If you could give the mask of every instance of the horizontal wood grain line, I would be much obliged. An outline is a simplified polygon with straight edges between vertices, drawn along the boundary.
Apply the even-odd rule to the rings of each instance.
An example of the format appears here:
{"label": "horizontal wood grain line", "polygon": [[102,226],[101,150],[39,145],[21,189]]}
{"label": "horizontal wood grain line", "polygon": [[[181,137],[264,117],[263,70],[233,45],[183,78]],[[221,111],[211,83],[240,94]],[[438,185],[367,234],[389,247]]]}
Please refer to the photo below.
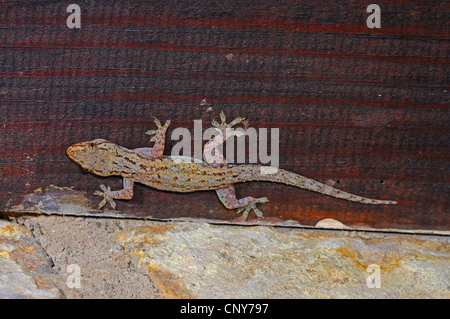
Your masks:
{"label": "horizontal wood grain line", "polygon": [[0,48],[7,49],[19,49],[19,50],[40,48],[55,49],[65,48],[69,49],[110,48],[137,49],[148,49],[164,51],[195,52],[218,53],[222,54],[239,53],[268,55],[287,56],[310,56],[334,59],[349,59],[354,60],[356,59],[396,63],[438,65],[450,65],[450,61],[446,58],[436,57],[408,56],[397,56],[369,54],[350,54],[343,51],[302,49],[285,49],[285,50],[266,48],[244,48],[228,47],[206,46],[192,46],[179,44],[159,43],[147,43],[132,41],[125,41],[103,42],[95,41],[87,42],[81,41],[41,42],[32,41],[28,42],[16,42],[1,44]]}
{"label": "horizontal wood grain line", "polygon": [[172,76],[217,78],[250,79],[272,79],[276,78],[291,79],[304,79],[321,82],[342,83],[375,84],[384,86],[388,85],[397,87],[402,86],[418,88],[440,89],[444,88],[448,88],[448,84],[438,85],[434,82],[426,83],[419,83],[415,82],[375,80],[361,79],[355,79],[354,75],[344,76],[335,76],[334,74],[320,75],[313,75],[286,73],[281,72],[277,73],[271,72],[231,72],[209,71],[159,71],[137,70],[111,69],[93,69],[89,70],[69,69],[46,71],[29,71],[7,72],[0,72],[0,77],[30,77],[34,78],[47,77],[60,77],[110,75],[134,75],[157,76]]}
{"label": "horizontal wood grain line", "polygon": [[[158,16],[152,15],[140,16],[136,15],[132,16],[128,15],[124,16],[118,15],[94,15],[87,13],[83,15],[83,27],[93,26],[100,27],[108,26],[123,27],[175,27],[198,28],[231,29],[247,30],[293,32],[332,33],[340,34],[363,35],[385,35],[407,37],[422,37],[424,36],[440,38],[449,38],[450,32],[443,30],[438,30],[419,28],[408,28],[388,27],[376,28],[372,29],[368,28],[364,19],[361,19],[361,24],[319,24],[295,20],[287,20],[256,18],[237,17],[219,18],[191,18],[183,16],[172,15]],[[31,17],[25,15],[12,18],[3,18],[0,25],[9,26],[58,26],[65,25],[65,16],[61,17]],[[363,13],[365,7],[361,6]]]}
{"label": "horizontal wood grain line", "polygon": [[169,16],[123,16],[118,19],[111,19],[108,17],[98,20],[99,17],[87,17],[88,23],[93,24],[97,22],[102,25],[125,26],[170,26],[201,27],[231,29],[254,30],[260,30],[300,32],[334,33],[351,34],[359,34],[366,35],[370,34],[404,36],[414,37],[419,36],[433,36],[445,38],[450,37],[450,32],[443,30],[438,30],[411,28],[398,28],[388,27],[369,29],[365,23],[364,18],[359,25],[351,24],[317,24],[295,20],[282,20],[255,18],[235,17],[237,18],[200,18],[190,19],[185,17]]}
{"label": "horizontal wood grain line", "polygon": [[[251,103],[264,104],[268,103],[290,105],[288,104],[297,105],[303,108],[307,104],[311,105],[365,107],[374,107],[404,109],[416,109],[435,110],[439,111],[448,109],[446,105],[434,104],[422,104],[405,101],[390,101],[356,100],[337,98],[324,99],[307,97],[303,98],[263,98],[255,99],[232,96],[219,98],[208,95],[208,104],[215,104],[217,108],[221,104],[246,104]],[[128,102],[154,102],[177,103],[199,103],[198,98],[191,98],[176,96],[169,97],[164,94],[146,94],[147,98],[140,98],[125,97],[121,94],[120,98],[103,97],[95,99],[94,97],[81,101],[84,103],[123,101]],[[438,133],[443,131],[447,133],[448,127],[434,127],[430,126],[405,128],[392,126],[377,126],[378,128],[382,127],[392,130],[416,130],[422,132]],[[11,99],[7,101],[0,100],[0,106],[8,107],[16,105],[16,103],[44,103],[48,104],[49,100]],[[291,128],[301,127],[294,123],[286,124],[277,122],[278,125],[270,127]],[[79,100],[64,99],[53,101],[62,104],[67,104],[80,103]],[[266,127],[271,122],[257,123],[253,122],[253,126],[257,125]],[[184,125],[188,127],[193,126],[192,121],[176,123],[191,123]],[[16,123],[11,121],[1,123],[5,125]],[[314,126],[314,124],[304,124],[306,128]],[[199,95],[199,98],[204,99],[206,95]],[[357,128],[371,127],[362,125]],[[1,125],[0,130],[4,129]],[[151,99],[148,95],[152,95]]]}
{"label": "horizontal wood grain line", "polygon": [[447,104],[426,104],[418,103],[407,100],[398,101],[386,100],[376,101],[378,100],[362,100],[334,97],[330,98],[310,97],[292,96],[268,94],[254,95],[222,95],[222,96],[191,94],[192,95],[180,94],[167,94],[161,93],[157,94],[144,92],[140,93],[132,92],[116,92],[98,96],[86,97],[83,101],[143,101],[148,100],[153,101],[176,102],[198,102],[202,100],[207,96],[209,103],[242,103],[293,104],[297,105],[314,104],[318,104],[338,106],[353,106],[370,107],[416,109],[447,109]]}

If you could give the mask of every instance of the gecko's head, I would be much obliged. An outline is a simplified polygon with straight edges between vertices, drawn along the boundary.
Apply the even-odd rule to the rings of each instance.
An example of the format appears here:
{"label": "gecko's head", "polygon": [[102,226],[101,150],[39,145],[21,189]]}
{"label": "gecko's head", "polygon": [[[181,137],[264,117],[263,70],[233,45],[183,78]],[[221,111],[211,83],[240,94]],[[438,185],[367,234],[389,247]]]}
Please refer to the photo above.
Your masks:
{"label": "gecko's head", "polygon": [[117,145],[104,139],[97,139],[91,141],[83,142],[72,145],[66,150],[67,156],[84,168],[84,169],[97,175],[106,176],[111,175],[111,165],[112,159],[117,153]]}

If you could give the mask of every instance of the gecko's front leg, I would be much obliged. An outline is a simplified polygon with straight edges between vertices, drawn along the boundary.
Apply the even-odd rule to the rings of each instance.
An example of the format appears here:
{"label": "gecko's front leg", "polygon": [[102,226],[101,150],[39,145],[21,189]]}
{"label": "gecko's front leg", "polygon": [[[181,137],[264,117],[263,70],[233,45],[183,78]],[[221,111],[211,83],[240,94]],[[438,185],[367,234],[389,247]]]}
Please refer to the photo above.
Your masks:
{"label": "gecko's front leg", "polygon": [[167,129],[171,123],[171,120],[166,121],[163,126],[160,121],[156,118],[154,118],[154,122],[157,126],[157,130],[150,130],[145,133],[148,135],[153,135],[150,141],[155,143],[152,148],[139,148],[134,150],[134,152],[138,153],[145,156],[154,158],[158,158],[162,157],[164,151],[165,143],[165,136]]}
{"label": "gecko's front leg", "polygon": [[101,208],[108,202],[114,210],[116,208],[116,204],[113,199],[128,199],[126,200],[132,199],[133,195],[133,189],[134,181],[130,178],[123,178],[123,189],[116,191],[111,191],[110,186],[106,186],[102,184],[100,185],[101,191],[94,191],[94,195],[103,197],[103,200],[99,204],[98,208]]}

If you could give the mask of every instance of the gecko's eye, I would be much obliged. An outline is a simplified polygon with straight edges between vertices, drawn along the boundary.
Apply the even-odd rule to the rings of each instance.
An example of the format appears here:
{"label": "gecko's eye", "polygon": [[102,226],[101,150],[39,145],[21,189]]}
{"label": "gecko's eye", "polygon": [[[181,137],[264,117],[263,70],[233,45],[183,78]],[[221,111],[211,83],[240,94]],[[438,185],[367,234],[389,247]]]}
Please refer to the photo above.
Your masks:
{"label": "gecko's eye", "polygon": [[97,145],[94,143],[90,143],[90,147],[91,149],[95,149]]}

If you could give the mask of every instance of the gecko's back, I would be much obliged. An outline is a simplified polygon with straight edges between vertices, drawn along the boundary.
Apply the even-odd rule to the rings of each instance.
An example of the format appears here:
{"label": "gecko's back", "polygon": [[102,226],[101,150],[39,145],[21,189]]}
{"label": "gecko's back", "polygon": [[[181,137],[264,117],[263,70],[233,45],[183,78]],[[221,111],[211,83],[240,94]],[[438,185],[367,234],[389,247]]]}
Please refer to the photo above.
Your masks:
{"label": "gecko's back", "polygon": [[132,170],[130,177],[135,181],[158,189],[179,192],[190,192],[204,190],[214,190],[226,186],[234,184],[238,178],[236,170],[231,168],[216,168],[193,161],[182,160],[178,157],[164,156],[162,158],[156,159],[141,157],[141,167],[137,170]]}

